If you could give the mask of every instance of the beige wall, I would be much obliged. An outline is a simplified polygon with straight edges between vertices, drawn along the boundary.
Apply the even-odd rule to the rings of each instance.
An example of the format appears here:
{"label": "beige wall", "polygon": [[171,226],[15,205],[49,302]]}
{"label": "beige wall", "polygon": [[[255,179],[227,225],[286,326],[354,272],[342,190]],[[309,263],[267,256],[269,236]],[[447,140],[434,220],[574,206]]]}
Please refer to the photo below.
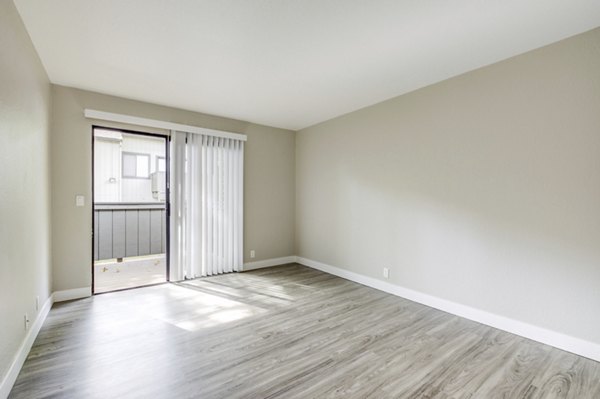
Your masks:
{"label": "beige wall", "polygon": [[[88,108],[180,123],[245,134],[249,137],[245,149],[245,210],[244,231],[245,261],[249,261],[249,251],[254,248],[257,257],[251,261],[294,255],[294,181],[295,171],[294,132],[140,102],[53,85],[52,90],[53,109],[52,142],[52,213],[53,217],[52,236],[54,291],[87,287],[91,286],[91,165],[91,123],[112,127],[120,127],[116,124],[84,119],[83,110]],[[76,194],[83,194],[87,198],[85,207],[74,207]],[[131,126],[126,126],[131,129],[155,132],[159,131]]]}
{"label": "beige wall", "polygon": [[50,104],[50,84],[12,1],[0,0],[0,382],[4,380],[7,372],[26,334],[24,327],[24,314],[28,313],[32,324],[38,316],[34,299],[39,296],[40,308],[49,297],[51,285],[49,226],[50,222],[49,165],[48,145]]}
{"label": "beige wall", "polygon": [[382,280],[382,267],[391,268],[390,283],[598,343],[600,334],[600,28],[587,33],[302,130],[296,136],[296,237],[298,255]]}

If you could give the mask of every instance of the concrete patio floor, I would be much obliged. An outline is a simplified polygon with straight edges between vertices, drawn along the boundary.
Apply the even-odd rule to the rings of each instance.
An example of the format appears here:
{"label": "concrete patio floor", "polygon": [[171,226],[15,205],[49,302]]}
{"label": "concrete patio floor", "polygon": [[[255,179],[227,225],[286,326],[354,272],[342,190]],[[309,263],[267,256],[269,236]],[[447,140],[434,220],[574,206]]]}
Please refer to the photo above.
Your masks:
{"label": "concrete patio floor", "polygon": [[124,258],[122,262],[118,262],[114,259],[98,261],[94,262],[94,275],[95,293],[108,292],[126,288],[130,288],[165,282],[166,280],[166,261],[165,254],[154,255]]}

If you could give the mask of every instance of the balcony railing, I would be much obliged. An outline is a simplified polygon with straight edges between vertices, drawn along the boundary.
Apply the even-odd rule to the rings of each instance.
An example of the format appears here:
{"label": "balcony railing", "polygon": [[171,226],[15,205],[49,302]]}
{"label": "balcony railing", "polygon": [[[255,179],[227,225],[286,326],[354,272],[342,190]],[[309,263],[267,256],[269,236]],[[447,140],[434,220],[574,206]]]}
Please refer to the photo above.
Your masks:
{"label": "balcony railing", "polygon": [[95,203],[94,208],[94,260],[98,260],[166,253],[166,228],[165,207],[164,203]]}

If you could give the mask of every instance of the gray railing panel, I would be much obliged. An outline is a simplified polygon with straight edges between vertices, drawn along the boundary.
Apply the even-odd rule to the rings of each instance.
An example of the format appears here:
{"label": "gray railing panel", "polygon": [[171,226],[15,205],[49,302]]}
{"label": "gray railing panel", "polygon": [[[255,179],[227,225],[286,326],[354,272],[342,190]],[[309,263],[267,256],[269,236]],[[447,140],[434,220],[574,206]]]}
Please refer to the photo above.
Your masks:
{"label": "gray railing panel", "polygon": [[162,222],[161,235],[161,252],[166,253],[166,214],[165,210],[161,210],[161,219],[163,223]]}
{"label": "gray railing panel", "polygon": [[[99,236],[97,232],[98,231],[96,231],[94,235],[94,260],[98,260],[99,258],[99,253],[98,249],[99,245]],[[98,218],[99,213],[95,211],[94,214],[94,223],[95,229],[98,230],[99,220],[99,216]]]}
{"label": "gray railing panel", "polygon": [[138,256],[138,210],[128,211],[126,213],[126,256]]}
{"label": "gray railing panel", "polygon": [[138,213],[138,255],[142,256],[150,254],[150,210],[139,210]]}
{"label": "gray railing panel", "polygon": [[98,234],[99,244],[98,242],[99,259],[108,259],[112,258],[112,212],[99,212],[98,230]]}
{"label": "gray railing panel", "polygon": [[162,225],[162,211],[150,211],[150,253],[161,253],[162,251],[161,241]]}
{"label": "gray railing panel", "polygon": [[100,204],[95,206],[94,217],[95,230],[94,235],[94,260],[97,260],[166,253],[166,228],[165,209],[163,204],[145,204]]}
{"label": "gray railing panel", "polygon": [[125,215],[126,211],[122,210],[116,210],[112,212],[113,219],[113,223],[112,227],[113,231],[113,239],[112,258],[120,258],[125,257],[126,251],[125,219]]}

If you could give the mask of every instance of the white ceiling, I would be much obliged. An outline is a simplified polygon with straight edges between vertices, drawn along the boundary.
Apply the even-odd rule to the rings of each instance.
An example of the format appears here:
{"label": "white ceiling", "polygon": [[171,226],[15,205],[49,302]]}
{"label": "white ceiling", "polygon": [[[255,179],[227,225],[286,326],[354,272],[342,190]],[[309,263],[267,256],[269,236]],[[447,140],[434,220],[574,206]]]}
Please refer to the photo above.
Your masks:
{"label": "white ceiling", "polygon": [[192,0],[14,0],[50,78],[53,83],[191,110],[296,130],[582,32],[600,26],[600,0],[594,0]]}

